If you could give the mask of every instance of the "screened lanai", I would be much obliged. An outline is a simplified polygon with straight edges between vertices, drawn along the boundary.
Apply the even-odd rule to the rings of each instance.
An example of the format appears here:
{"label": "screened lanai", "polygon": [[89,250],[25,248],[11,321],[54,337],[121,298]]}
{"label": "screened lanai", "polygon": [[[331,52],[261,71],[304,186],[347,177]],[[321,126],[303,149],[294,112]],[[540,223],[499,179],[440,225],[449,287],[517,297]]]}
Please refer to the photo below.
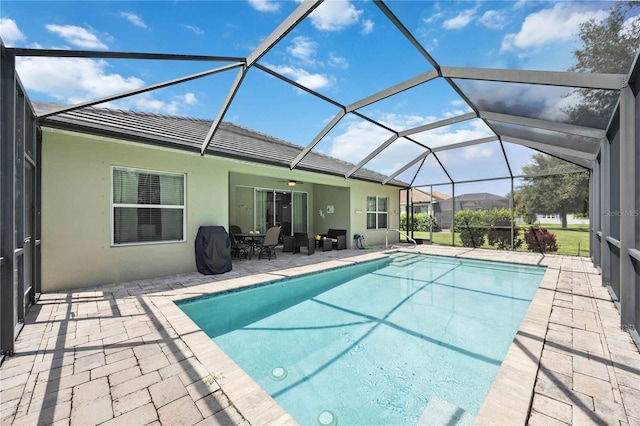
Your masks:
{"label": "screened lanai", "polygon": [[[569,69],[570,63],[549,60],[549,50],[533,54],[525,60],[517,60],[525,30],[504,39],[499,53],[512,51],[511,59],[500,59],[496,50],[482,55],[464,54],[479,49],[471,38],[437,33],[441,28],[456,29],[453,15],[436,28],[433,23],[438,10],[435,2],[389,1],[306,1],[278,3],[278,13],[252,22],[251,37],[239,37],[236,43],[211,43],[205,50],[186,43],[172,51],[175,26],[154,27],[154,44],[137,52],[123,41],[116,47],[58,48],[55,43],[37,46],[25,43],[2,43],[2,171],[3,201],[2,232],[3,350],[11,346],[8,329],[15,325],[16,308],[9,306],[18,291],[8,283],[23,280],[22,289],[31,288],[38,293],[38,207],[24,210],[23,184],[36,207],[39,194],[38,126],[62,114],[94,106],[142,110],[153,107],[158,96],[189,99],[184,93],[196,94],[206,106],[197,118],[211,118],[212,124],[200,145],[201,155],[216,155],[214,136],[225,120],[302,146],[301,153],[282,170],[282,177],[301,167],[311,151],[353,164],[346,173],[330,167],[322,172],[353,179],[362,168],[386,176],[378,182],[444,193],[454,198],[462,194],[487,192],[507,197],[529,177],[522,170],[539,152],[561,160],[562,166],[541,174],[589,173],[589,253],[621,305],[622,326],[631,329],[640,325],[639,265],[640,257],[639,188],[637,117],[637,51],[626,61],[634,66],[605,73]],[[87,63],[119,65],[133,77],[112,92],[104,79],[102,88],[64,97],[53,89],[48,94],[36,80],[46,75],[41,70],[69,70]],[[492,25],[503,25],[517,8],[499,9],[504,2],[491,3],[482,17],[503,16]],[[224,2],[224,17],[248,14],[245,2]],[[37,116],[28,99],[61,103]],[[177,6],[160,2],[168,20]],[[144,74],[150,65],[162,64],[162,73]],[[111,5],[93,3],[95,14],[104,13]],[[175,105],[164,103],[158,113],[173,113]],[[515,227],[512,198],[508,201],[512,217],[508,227]],[[593,105],[593,97],[614,100]],[[34,233],[13,230],[32,225]],[[134,80],[135,70],[150,77]],[[183,8],[197,14],[195,3]],[[14,167],[31,170],[14,174]]]}

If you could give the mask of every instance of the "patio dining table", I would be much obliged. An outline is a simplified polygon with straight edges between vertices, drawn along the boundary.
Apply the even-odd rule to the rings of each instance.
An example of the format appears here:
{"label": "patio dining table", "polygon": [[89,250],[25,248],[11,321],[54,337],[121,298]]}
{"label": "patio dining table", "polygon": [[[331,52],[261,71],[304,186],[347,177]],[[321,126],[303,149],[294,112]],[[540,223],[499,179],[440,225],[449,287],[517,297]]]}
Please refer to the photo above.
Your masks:
{"label": "patio dining table", "polygon": [[254,255],[255,251],[256,243],[261,242],[264,238],[267,235],[263,233],[240,233],[238,234],[234,234],[235,237],[243,239],[245,241],[250,241],[251,245],[252,255]]}

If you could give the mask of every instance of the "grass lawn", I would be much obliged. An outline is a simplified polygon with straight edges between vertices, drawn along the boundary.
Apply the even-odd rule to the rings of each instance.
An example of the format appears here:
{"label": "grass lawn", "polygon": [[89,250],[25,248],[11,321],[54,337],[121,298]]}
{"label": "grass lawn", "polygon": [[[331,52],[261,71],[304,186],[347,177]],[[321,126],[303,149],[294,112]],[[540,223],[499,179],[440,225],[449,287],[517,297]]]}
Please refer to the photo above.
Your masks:
{"label": "grass lawn", "polygon": [[[558,250],[555,254],[582,256],[589,256],[589,225],[569,225],[567,229],[561,229],[560,225],[542,224],[540,226],[548,229],[548,231],[555,234],[558,246]],[[433,232],[433,244],[451,245],[451,231]],[[414,238],[429,239],[429,232],[414,232]],[[459,234],[455,234],[455,246],[462,246]],[[526,242],[516,251],[527,251]],[[481,248],[496,249],[488,245],[485,237],[485,243]],[[523,230],[518,237],[523,238]]]}

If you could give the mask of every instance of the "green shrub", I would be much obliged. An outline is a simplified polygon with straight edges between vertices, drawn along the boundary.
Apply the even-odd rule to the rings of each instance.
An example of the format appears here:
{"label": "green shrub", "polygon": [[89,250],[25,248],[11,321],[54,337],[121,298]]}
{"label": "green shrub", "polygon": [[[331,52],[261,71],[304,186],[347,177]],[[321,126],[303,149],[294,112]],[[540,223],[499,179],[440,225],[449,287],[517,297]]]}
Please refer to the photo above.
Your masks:
{"label": "green shrub", "polygon": [[556,239],[556,235],[550,232],[545,228],[531,226],[525,231],[524,236],[529,251],[533,251],[545,253],[546,252],[554,252],[558,251],[558,247]]}
{"label": "green shrub", "polygon": [[[511,222],[512,218],[510,209],[503,208],[501,209],[494,209],[488,212],[491,226],[488,232],[488,244],[493,247],[494,246],[501,250],[506,250],[511,249]],[[514,249],[518,248],[523,244],[523,240],[518,237],[520,230],[514,226],[513,231],[513,245]]]}
{"label": "green shrub", "polygon": [[[437,222],[435,218],[431,216],[427,213],[418,213],[413,215],[413,221],[411,225],[414,231],[423,232],[429,232],[431,224],[437,227]],[[406,213],[402,212],[400,219],[400,230],[407,232],[407,226]]]}
{"label": "green shrub", "polygon": [[481,247],[485,241],[485,235],[487,232],[490,219],[488,212],[484,210],[479,210],[475,211],[469,210],[461,210],[455,213],[454,221],[455,225],[454,229],[459,235],[463,246],[468,247]]}

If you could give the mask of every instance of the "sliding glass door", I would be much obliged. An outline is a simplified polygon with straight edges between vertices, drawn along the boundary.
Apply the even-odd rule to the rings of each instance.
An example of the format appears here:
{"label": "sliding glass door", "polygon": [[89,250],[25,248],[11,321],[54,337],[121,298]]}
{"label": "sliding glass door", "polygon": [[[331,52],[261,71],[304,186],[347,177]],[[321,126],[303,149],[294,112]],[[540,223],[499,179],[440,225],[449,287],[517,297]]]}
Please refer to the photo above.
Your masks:
{"label": "sliding glass door", "polygon": [[308,210],[307,202],[308,198],[308,194],[304,192],[275,190],[271,189],[255,188],[254,217],[255,229],[264,232],[271,226],[282,226],[282,235],[293,235],[294,232],[307,232],[308,224],[307,214]]}

